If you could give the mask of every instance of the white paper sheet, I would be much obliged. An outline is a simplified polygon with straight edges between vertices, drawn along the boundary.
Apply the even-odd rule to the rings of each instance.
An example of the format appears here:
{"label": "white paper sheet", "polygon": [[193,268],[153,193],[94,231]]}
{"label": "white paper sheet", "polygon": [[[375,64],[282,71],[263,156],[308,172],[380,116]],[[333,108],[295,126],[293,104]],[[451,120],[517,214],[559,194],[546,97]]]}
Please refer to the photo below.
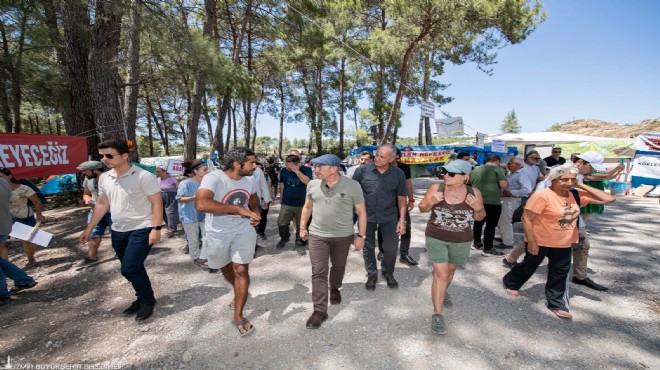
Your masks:
{"label": "white paper sheet", "polygon": [[22,240],[26,240],[38,245],[43,247],[47,247],[53,235],[53,234],[40,230],[36,231],[29,240],[27,239],[33,229],[31,226],[17,222],[14,222],[11,233],[8,235]]}

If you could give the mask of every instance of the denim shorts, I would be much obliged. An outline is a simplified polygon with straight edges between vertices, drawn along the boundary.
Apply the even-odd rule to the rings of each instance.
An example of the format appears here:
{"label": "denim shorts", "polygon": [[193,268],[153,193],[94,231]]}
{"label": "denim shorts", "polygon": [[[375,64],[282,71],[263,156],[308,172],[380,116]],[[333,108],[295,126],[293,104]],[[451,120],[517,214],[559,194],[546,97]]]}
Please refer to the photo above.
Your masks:
{"label": "denim shorts", "polygon": [[12,217],[12,221],[14,222],[18,222],[26,225],[34,227],[36,224],[36,220],[33,214],[31,216],[24,218],[20,218]]}
{"label": "denim shorts", "polygon": [[[106,228],[110,228],[112,225],[112,221],[110,212],[107,212],[93,229],[90,235],[90,238],[94,238],[103,236],[105,232]],[[89,211],[87,222],[89,224],[93,213],[93,209]]]}

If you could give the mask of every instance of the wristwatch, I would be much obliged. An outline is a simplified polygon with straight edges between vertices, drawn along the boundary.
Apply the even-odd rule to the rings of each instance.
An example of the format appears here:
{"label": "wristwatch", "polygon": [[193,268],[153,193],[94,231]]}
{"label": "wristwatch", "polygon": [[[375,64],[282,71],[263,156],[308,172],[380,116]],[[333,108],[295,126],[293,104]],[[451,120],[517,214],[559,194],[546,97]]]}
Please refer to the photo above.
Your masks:
{"label": "wristwatch", "polygon": [[357,237],[364,239],[367,237],[365,235],[357,234]]}
{"label": "wristwatch", "polygon": [[162,226],[152,226],[152,230],[161,230],[162,228]]}
{"label": "wristwatch", "polygon": [[407,224],[406,220],[400,220],[397,222]]}

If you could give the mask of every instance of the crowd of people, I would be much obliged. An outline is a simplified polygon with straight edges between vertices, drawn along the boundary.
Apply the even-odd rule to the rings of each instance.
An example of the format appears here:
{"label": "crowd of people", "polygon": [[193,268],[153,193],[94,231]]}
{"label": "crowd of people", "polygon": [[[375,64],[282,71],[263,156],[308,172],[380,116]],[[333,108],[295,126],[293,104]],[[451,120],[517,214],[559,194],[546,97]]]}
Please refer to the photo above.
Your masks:
{"label": "crowd of people", "polygon": [[[224,155],[220,169],[202,160],[185,161],[183,179],[168,174],[166,167],[158,167],[155,175],[129,162],[129,148],[124,141],[112,140],[98,144],[99,160],[81,163],[78,168],[84,176],[82,202],[90,207],[87,226],[78,239],[88,248],[83,264],[98,262],[98,252],[105,230],[109,228],[112,247],[121,264],[121,273],[131,284],[137,298],[122,313],[135,316],[136,321],[146,321],[153,313],[157,301],[144,262],[164,229],[167,237],[177,236],[179,222],[184,226],[185,250],[193,263],[212,273],[220,273],[233,287],[234,297],[229,306],[238,335],[247,336],[256,328],[243,313],[250,283],[249,265],[257,255],[259,238],[265,241],[268,211],[275,200],[280,199],[277,249],[284,249],[294,233],[294,250],[301,256],[310,254],[313,312],[305,326],[310,329],[319,328],[328,317],[328,305],[342,304],[341,290],[350,246],[362,252],[366,274],[365,290],[375,291],[380,274],[389,289],[400,287],[395,277],[397,260],[411,266],[418,264],[409,253],[412,232],[410,212],[415,206],[410,167],[400,161],[401,153],[392,143],[379,146],[374,155],[368,152],[359,153],[359,164],[345,171],[339,157],[330,153],[308,160],[297,150],[290,151],[281,168],[275,157],[261,163],[251,149],[237,147]],[[599,152],[576,154],[569,163],[561,155],[561,148],[554,148],[542,167],[537,150],[509,159],[503,167],[499,155],[492,154],[479,167],[467,153],[457,153],[435,173],[443,180],[430,185],[418,206],[421,213],[430,213],[425,230],[425,247],[433,270],[431,331],[441,336],[447,332],[442,312],[454,305],[447,291],[458,267],[466,263],[472,247],[484,256],[503,256],[503,264],[511,269],[502,279],[505,292],[514,297],[547,256],[549,263],[546,290],[547,308],[560,318],[572,319],[567,295],[569,270],[573,260],[573,282],[601,291],[608,289],[587,277],[587,259],[590,243],[584,224],[590,214],[602,212],[602,206],[616,199],[602,190],[602,181],[620,174],[622,165],[607,172]],[[0,168],[0,304],[10,301],[5,276],[14,280],[14,291],[32,288],[38,283],[9,260],[5,241],[11,229],[11,220],[33,226],[43,219],[43,205],[32,188],[19,184],[8,169]],[[29,265],[34,263],[36,246],[28,242],[22,243]],[[515,246],[513,223],[521,221],[525,239]],[[501,234],[501,244],[495,245],[496,228]]]}

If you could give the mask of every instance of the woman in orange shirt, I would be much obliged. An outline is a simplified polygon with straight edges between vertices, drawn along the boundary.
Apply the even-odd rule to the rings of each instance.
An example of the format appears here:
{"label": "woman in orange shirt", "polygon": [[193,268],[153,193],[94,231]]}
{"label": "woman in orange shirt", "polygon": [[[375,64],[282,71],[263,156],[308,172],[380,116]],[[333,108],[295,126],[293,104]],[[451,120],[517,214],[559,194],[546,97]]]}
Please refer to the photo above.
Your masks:
{"label": "woman in orange shirt", "polygon": [[[522,218],[523,227],[527,243],[527,250],[524,260],[503,277],[504,288],[507,294],[517,296],[521,287],[534,273],[543,260],[548,257],[548,273],[545,288],[548,309],[561,318],[572,319],[572,315],[569,311],[568,290],[568,275],[571,264],[572,244],[578,243],[578,220],[580,213],[580,207],[589,204],[605,204],[613,202],[615,198],[601,190],[576,182],[577,170],[571,163],[552,168],[547,177],[553,184],[545,189],[534,193],[529,199]],[[576,189],[580,200],[580,206],[571,191],[572,187]]]}

